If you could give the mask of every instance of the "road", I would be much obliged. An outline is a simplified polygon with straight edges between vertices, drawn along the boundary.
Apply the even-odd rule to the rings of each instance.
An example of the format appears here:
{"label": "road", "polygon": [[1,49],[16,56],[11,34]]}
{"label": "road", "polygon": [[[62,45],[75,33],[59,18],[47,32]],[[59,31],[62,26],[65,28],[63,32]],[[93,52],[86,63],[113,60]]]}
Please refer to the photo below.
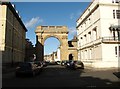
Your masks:
{"label": "road", "polygon": [[14,72],[8,74],[4,74],[3,77],[2,81],[2,85],[3,89],[5,87],[107,87],[105,86],[110,87],[116,87],[120,86],[119,78],[118,78],[113,74],[114,70],[100,71],[95,71],[87,69],[82,69],[74,70],[68,69],[62,66],[58,65],[50,65],[46,67],[45,67],[42,72],[38,75],[34,77],[15,77],[15,76]]}

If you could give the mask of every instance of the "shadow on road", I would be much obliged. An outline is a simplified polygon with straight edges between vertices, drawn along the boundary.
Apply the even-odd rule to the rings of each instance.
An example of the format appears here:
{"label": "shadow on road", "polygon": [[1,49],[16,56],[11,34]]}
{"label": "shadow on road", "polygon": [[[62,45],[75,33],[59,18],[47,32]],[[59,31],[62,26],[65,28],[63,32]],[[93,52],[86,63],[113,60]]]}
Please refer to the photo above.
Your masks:
{"label": "shadow on road", "polygon": [[7,79],[3,79],[3,87],[39,87],[37,88],[42,87],[118,87],[120,86],[120,82],[118,81],[114,82],[109,80],[110,79],[104,79],[97,77],[91,76],[87,76],[83,75],[88,73],[86,71],[81,69],[75,70],[68,69],[64,67],[56,66],[48,66],[44,68],[42,72],[38,75],[34,77],[30,78],[18,78],[14,77],[13,79],[11,78]]}

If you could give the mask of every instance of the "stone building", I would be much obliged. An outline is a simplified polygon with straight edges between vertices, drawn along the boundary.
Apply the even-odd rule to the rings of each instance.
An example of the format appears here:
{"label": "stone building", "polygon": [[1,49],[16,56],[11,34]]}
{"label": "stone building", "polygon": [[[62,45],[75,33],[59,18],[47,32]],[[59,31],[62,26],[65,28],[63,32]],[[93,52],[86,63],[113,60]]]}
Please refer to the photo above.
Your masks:
{"label": "stone building", "polygon": [[69,53],[68,58],[70,60],[78,60],[78,56],[77,47],[77,41],[78,41],[76,36],[74,36],[74,38],[72,40],[68,41],[68,55]]}
{"label": "stone building", "polygon": [[53,59],[51,60],[55,61],[57,58],[57,52],[58,51],[52,53],[52,55]]}
{"label": "stone building", "polygon": [[55,61],[60,61],[60,45],[57,49],[56,53],[56,57]]}
{"label": "stone building", "polygon": [[44,60],[46,61],[53,62],[57,61],[58,57],[57,54],[57,50],[56,52],[52,52],[54,53],[48,55],[44,55]]}
{"label": "stone building", "polygon": [[0,9],[1,7],[0,12],[1,12],[0,15],[0,50],[2,53],[2,62],[4,67],[4,64],[12,64],[17,62],[21,62],[24,61],[25,55],[25,42],[26,32],[27,30],[22,21],[20,16],[19,15],[18,11],[15,10],[15,6],[13,5],[9,2],[2,2],[0,5]]}
{"label": "stone building", "polygon": [[54,61],[53,58],[53,54],[48,54],[50,55],[44,55],[44,61],[46,61],[50,62]]}
{"label": "stone building", "polygon": [[28,39],[26,39],[25,48],[25,61],[34,61],[35,48],[31,41]]}
{"label": "stone building", "polygon": [[[64,60],[78,60],[78,56],[77,47],[77,41],[78,41],[76,36],[74,36],[74,38],[72,40],[68,41],[68,50],[67,48],[68,53],[66,54],[68,54],[68,58]],[[60,53],[61,47],[60,45],[57,49],[57,51],[52,53],[53,54],[47,55],[45,55],[44,58],[46,60],[50,59],[49,60],[51,59],[53,61],[61,61],[60,57],[61,59]]]}
{"label": "stone building", "polygon": [[119,25],[120,19],[120,11],[119,6],[120,8],[120,4],[119,0],[93,0],[91,3],[83,13],[77,21],[77,27],[78,45],[78,58],[83,62],[85,66],[97,68],[106,68],[117,67],[119,66],[120,56],[120,23]]}

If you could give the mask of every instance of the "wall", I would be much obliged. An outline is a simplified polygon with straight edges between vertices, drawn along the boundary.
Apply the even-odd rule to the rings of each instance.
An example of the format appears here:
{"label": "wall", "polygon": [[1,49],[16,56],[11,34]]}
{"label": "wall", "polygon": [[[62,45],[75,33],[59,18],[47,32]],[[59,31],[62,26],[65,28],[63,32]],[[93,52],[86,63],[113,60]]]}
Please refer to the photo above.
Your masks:
{"label": "wall", "polygon": [[[105,0],[107,1],[102,0],[98,0],[100,2],[95,2],[96,0],[94,0],[94,1],[85,11],[82,15],[77,21],[77,33],[79,41],[78,42],[78,54],[79,60],[82,60],[85,64],[86,65],[93,67],[99,68],[106,67],[117,67],[118,65],[118,56],[115,55],[115,46],[119,46],[120,45],[116,42],[110,43],[112,42],[103,42],[102,36],[103,37],[112,37],[112,34],[109,28],[112,25],[119,25],[118,21],[119,21],[118,19],[114,19],[113,16],[113,10],[118,10],[119,4],[113,3],[112,4],[112,0]],[[94,37],[94,28],[96,28],[96,37]],[[91,32],[91,37],[89,37],[88,33]],[[91,48],[91,57],[89,51]],[[81,38],[82,36],[82,40]],[[97,39],[94,39],[95,38]]]}
{"label": "wall", "polygon": [[11,5],[10,3],[7,7],[7,3],[6,5],[2,5],[3,11],[2,15],[3,14],[4,14],[2,18],[0,19],[2,19],[4,23],[3,26],[5,27],[3,27],[4,29],[2,31],[2,46],[4,47],[4,51],[2,52],[3,58],[2,57],[3,63],[3,64],[6,63],[4,64],[9,63],[14,63],[24,61],[25,55],[25,45],[26,29],[24,29],[20,22],[17,18],[15,14],[14,12],[13,14],[13,10],[10,9],[14,7],[11,7]]}

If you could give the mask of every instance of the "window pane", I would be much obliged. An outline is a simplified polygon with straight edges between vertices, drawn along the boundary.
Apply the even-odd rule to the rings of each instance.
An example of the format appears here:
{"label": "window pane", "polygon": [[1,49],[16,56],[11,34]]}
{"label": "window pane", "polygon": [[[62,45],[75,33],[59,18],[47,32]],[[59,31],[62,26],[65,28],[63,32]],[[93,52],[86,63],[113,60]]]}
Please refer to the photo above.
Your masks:
{"label": "window pane", "polygon": [[113,17],[115,20],[115,10],[113,10]]}
{"label": "window pane", "polygon": [[116,10],[116,15],[117,19],[120,19],[120,10]]}
{"label": "window pane", "polygon": [[115,53],[117,56],[117,47],[115,47]]}
{"label": "window pane", "polygon": [[120,45],[119,47],[119,58],[120,56]]}

